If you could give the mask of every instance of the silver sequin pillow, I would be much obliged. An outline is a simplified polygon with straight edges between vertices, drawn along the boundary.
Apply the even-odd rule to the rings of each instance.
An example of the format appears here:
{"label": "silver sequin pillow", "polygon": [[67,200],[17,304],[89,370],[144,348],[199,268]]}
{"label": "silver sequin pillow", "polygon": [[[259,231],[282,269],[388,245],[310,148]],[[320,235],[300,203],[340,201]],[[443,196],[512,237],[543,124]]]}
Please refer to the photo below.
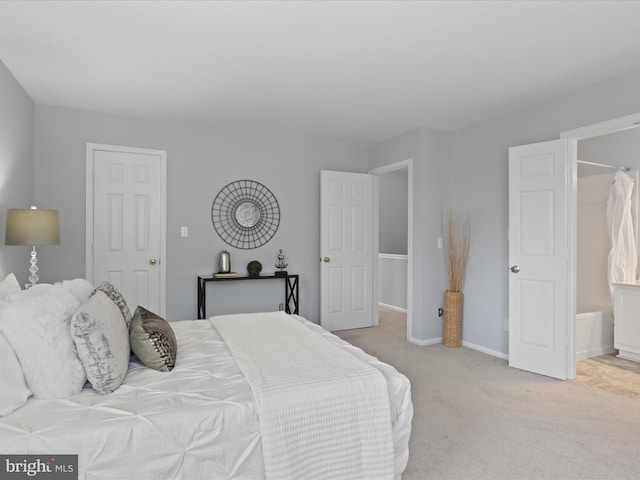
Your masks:
{"label": "silver sequin pillow", "polygon": [[170,371],[174,368],[177,352],[177,343],[174,331],[170,325],[166,320],[142,307],[138,306],[134,313],[130,327],[129,334],[131,349],[138,359],[144,363],[147,367],[161,371]]}

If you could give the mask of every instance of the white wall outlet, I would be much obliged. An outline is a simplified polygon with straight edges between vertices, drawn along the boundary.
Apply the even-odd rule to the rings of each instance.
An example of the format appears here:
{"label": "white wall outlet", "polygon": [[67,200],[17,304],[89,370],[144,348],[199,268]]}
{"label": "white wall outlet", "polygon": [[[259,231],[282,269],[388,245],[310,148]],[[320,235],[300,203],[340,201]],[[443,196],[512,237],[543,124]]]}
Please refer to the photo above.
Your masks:
{"label": "white wall outlet", "polygon": [[438,249],[442,249],[443,247],[443,240],[442,238],[438,238],[438,243],[437,241]]}
{"label": "white wall outlet", "polygon": [[508,319],[504,319],[504,331],[509,331],[509,319],[507,318]]}
{"label": "white wall outlet", "polygon": [[186,238],[184,237],[188,237],[188,227],[186,226],[182,226],[181,229],[181,237]]}

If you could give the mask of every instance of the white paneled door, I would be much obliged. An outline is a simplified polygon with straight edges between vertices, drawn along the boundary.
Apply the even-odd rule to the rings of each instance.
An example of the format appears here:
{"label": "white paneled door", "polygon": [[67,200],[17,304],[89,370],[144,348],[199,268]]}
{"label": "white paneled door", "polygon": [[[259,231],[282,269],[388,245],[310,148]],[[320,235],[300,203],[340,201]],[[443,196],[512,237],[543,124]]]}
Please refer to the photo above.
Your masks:
{"label": "white paneled door", "polygon": [[87,170],[92,172],[92,178],[88,179],[87,212],[87,262],[88,278],[97,284],[106,279],[122,292],[132,312],[139,305],[161,315],[165,315],[164,269],[164,196],[165,182],[164,177],[166,152],[162,151],[92,144],[87,144]]}
{"label": "white paneled door", "polygon": [[374,175],[329,171],[321,171],[321,325],[326,329],[332,331],[373,326],[376,319],[373,306],[376,299],[374,295],[374,259],[377,254],[376,229],[374,222],[374,188],[378,179]]}
{"label": "white paneled door", "polygon": [[569,295],[570,269],[573,264],[569,257],[569,245],[572,240],[569,217],[569,195],[572,176],[568,161],[570,144],[567,140],[557,140],[530,145],[509,148],[509,366],[565,380],[569,371],[569,362],[573,360],[569,350],[571,312],[575,310],[570,303]]}

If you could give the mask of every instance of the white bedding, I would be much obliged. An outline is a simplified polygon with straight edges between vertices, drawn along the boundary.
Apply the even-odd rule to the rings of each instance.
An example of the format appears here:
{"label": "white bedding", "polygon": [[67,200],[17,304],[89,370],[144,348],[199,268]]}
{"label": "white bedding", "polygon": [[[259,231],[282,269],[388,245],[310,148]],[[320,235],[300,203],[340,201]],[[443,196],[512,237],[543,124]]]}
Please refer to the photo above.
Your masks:
{"label": "white bedding", "polygon": [[[0,418],[0,452],[7,454],[46,453],[79,454],[79,480],[100,479],[265,479],[260,432],[256,404],[249,385],[220,337],[208,320],[172,322],[179,346],[175,369],[171,372],[159,372],[148,368],[134,360],[121,387],[110,395],[99,395],[88,386],[79,394],[66,399],[42,400],[31,398],[24,407],[5,417]],[[395,471],[397,477],[406,468],[412,413],[409,381],[394,369],[305,320],[307,325],[380,370],[387,381],[392,412]]]}
{"label": "white bedding", "polygon": [[279,311],[250,315],[224,315],[213,318],[212,323],[227,345],[252,389],[258,408],[266,476],[275,479],[305,479],[334,480],[340,478],[355,480],[393,479],[393,450],[389,401],[384,377],[380,371],[355,357],[344,349],[309,328],[296,317]]}

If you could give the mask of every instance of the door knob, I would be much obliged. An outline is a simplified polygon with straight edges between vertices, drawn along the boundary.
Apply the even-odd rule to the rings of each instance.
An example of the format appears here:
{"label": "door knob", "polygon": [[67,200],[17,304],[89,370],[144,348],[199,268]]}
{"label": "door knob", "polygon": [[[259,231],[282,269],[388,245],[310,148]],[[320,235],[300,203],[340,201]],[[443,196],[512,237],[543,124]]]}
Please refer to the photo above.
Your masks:
{"label": "door knob", "polygon": [[330,258],[329,257],[325,257],[324,256],[323,261],[326,263],[330,262]]}
{"label": "door knob", "polygon": [[158,262],[157,261],[155,258],[151,258],[150,260],[149,258],[149,264],[154,265]]}
{"label": "door knob", "polygon": [[518,273],[520,271],[520,267],[516,265],[512,266],[510,270],[514,273]]}

